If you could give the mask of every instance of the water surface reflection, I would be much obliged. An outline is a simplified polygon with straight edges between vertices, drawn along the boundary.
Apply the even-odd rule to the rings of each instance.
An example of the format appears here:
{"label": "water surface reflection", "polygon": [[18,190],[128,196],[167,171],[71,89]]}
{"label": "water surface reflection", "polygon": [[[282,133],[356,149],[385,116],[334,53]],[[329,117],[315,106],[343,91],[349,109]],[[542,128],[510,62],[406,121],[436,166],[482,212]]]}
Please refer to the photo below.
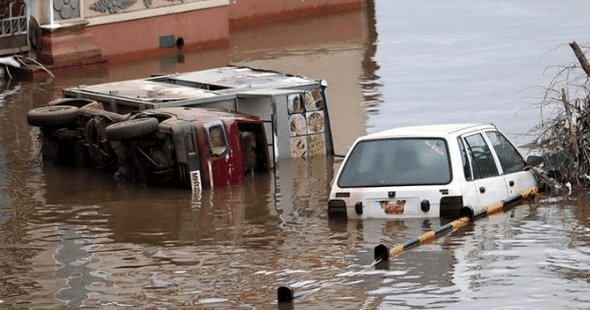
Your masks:
{"label": "water surface reflection", "polygon": [[[454,40],[446,40],[442,56],[467,60],[453,78],[474,83],[459,83],[441,78],[453,63],[412,70],[420,59],[444,61],[437,52],[436,30],[421,43],[425,30],[412,24],[412,10],[419,12],[431,31],[448,22],[470,21],[479,11],[458,1],[446,4],[444,17],[432,18],[437,11],[421,2],[368,1],[364,10],[258,27],[233,33],[228,47],[196,52],[185,51],[181,62],[175,53],[163,58],[111,65],[90,66],[76,71],[58,70],[56,78],[9,84],[0,94],[0,304],[9,308],[46,309],[81,308],[276,309],[276,288],[288,284],[301,296],[292,309],[344,309],[513,308],[520,309],[587,308],[590,287],[587,280],[590,275],[590,219],[587,196],[574,203],[545,202],[519,206],[506,213],[483,220],[442,237],[435,242],[406,251],[385,264],[373,267],[373,249],[377,244],[396,245],[443,225],[439,219],[420,219],[397,221],[327,219],[326,205],[329,187],[342,158],[325,157],[281,161],[273,172],[239,184],[197,193],[123,183],[99,171],[41,164],[36,130],[26,125],[25,113],[59,95],[62,87],[145,77],[154,72],[183,72],[237,63],[329,80],[333,127],[337,153],[343,154],[355,138],[369,131],[419,120],[462,121],[465,115],[448,108],[452,97],[471,102],[469,96],[482,97],[469,85],[483,86],[496,93],[501,109],[485,116],[513,113],[519,99],[512,85],[502,79],[503,61],[493,61],[493,71],[468,65],[489,63],[476,54],[453,48]],[[546,41],[530,36],[535,43],[535,56],[555,46],[565,15],[558,5],[535,2],[535,12],[542,12]],[[513,33],[503,40],[507,53],[496,47],[491,54],[503,59],[517,55],[506,66],[518,68],[513,75],[518,82],[538,79],[536,72],[524,76],[517,63],[525,58],[518,36]],[[492,19],[508,34],[515,19]],[[467,6],[474,15],[451,19]],[[494,37],[493,29],[478,27],[472,30]],[[494,12],[494,16],[511,13],[512,4]],[[513,122],[510,133],[529,125],[525,122]],[[520,20],[530,33],[534,18]],[[485,80],[467,73],[474,71],[487,72]],[[456,105],[472,112],[477,105]],[[457,27],[450,29],[467,33],[470,27]],[[529,16],[518,9],[511,14]],[[585,27],[570,27],[570,33]],[[416,44],[429,50],[410,48]],[[420,83],[424,75],[429,83]]]}

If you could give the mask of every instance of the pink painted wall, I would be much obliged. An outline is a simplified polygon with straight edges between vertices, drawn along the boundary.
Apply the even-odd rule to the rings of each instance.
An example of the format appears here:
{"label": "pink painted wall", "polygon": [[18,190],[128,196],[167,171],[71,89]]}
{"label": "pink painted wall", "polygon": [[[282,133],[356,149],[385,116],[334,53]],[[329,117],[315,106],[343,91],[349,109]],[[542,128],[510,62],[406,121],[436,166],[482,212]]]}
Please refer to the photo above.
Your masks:
{"label": "pink painted wall", "polygon": [[[123,61],[162,55],[176,52],[176,48],[160,48],[159,37],[173,35],[175,39],[182,38],[186,49],[229,45],[229,32],[238,28],[247,29],[246,26],[268,23],[281,20],[297,20],[309,16],[329,14],[341,11],[362,9],[365,0],[230,0],[230,5],[200,10],[94,26],[59,29],[55,31],[45,31],[42,37],[43,48],[38,55],[38,60],[46,64],[52,64],[58,67],[75,65],[81,63],[92,63],[102,61]],[[355,32],[361,29],[341,29],[344,36]]]}
{"label": "pink painted wall", "polygon": [[322,14],[361,8],[364,0],[284,0],[280,1],[276,0],[232,0],[230,3],[229,17],[230,21],[230,28],[264,23],[272,21],[293,19],[306,16]]}
{"label": "pink painted wall", "polygon": [[169,52],[171,49],[161,49],[159,39],[162,36],[174,35],[175,39],[182,37],[184,41],[184,46],[188,48],[195,47],[206,47],[222,45],[226,45],[229,39],[228,12],[228,6],[209,9],[194,11],[130,21],[88,27],[87,31],[91,33],[94,42],[101,49],[103,57],[110,59],[123,57],[128,58],[130,53],[138,57]]}

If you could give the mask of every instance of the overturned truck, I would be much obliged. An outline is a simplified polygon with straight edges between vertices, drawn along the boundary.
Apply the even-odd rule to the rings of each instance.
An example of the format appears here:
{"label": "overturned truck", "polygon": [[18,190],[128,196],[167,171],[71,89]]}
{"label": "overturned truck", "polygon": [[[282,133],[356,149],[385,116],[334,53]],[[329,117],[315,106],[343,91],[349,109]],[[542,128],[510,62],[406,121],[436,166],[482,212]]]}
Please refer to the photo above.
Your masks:
{"label": "overturned truck", "polygon": [[83,85],[63,90],[63,98],[53,100],[46,106],[30,110],[26,116],[29,124],[40,128],[43,160],[59,163],[93,166],[127,180],[153,185],[191,188],[196,190],[240,182],[248,175],[271,170],[280,158],[302,157],[334,153],[329,119],[327,82],[319,80],[244,67],[230,67],[179,74],[158,76],[142,79],[87,86]]}

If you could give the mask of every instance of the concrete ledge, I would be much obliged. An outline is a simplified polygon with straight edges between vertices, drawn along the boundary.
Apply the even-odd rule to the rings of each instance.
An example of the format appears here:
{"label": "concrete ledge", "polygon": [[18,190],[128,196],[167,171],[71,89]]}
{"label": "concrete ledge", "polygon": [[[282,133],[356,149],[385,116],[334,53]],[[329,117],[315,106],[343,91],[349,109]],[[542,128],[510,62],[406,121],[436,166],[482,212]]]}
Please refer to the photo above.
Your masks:
{"label": "concrete ledge", "polygon": [[43,25],[40,27],[42,31],[47,32],[53,32],[58,31],[64,29],[72,28],[81,27],[87,26],[90,23],[86,20],[80,19],[69,19],[71,20],[66,20],[62,21],[58,24]]}

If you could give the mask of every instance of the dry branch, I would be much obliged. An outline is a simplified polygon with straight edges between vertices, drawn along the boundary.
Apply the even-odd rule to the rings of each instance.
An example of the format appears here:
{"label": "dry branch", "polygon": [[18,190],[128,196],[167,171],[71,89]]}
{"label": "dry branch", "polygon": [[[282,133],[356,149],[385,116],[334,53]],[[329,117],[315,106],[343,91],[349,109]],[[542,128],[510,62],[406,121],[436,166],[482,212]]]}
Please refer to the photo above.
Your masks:
{"label": "dry branch", "polygon": [[590,65],[584,54],[581,50],[577,43],[574,40],[570,45],[570,46],[573,50],[584,71],[590,78]]}
{"label": "dry branch", "polygon": [[[540,108],[551,112],[552,118],[544,119],[536,129],[538,135],[536,139],[538,147],[545,157],[545,169],[541,172],[536,173],[538,182],[552,188],[557,184],[565,184],[569,183],[575,187],[590,187],[590,63],[576,42],[571,42],[570,46],[573,50],[580,65],[576,65],[572,65],[562,68],[556,76],[552,79],[550,84],[545,91]],[[581,65],[585,75],[578,74]]]}
{"label": "dry branch", "polygon": [[578,151],[577,134],[576,126],[571,107],[569,101],[569,94],[567,88],[562,88],[562,98],[567,117],[568,128],[569,130],[569,137],[567,137],[569,142],[571,151],[575,161],[577,161],[579,153]]}

